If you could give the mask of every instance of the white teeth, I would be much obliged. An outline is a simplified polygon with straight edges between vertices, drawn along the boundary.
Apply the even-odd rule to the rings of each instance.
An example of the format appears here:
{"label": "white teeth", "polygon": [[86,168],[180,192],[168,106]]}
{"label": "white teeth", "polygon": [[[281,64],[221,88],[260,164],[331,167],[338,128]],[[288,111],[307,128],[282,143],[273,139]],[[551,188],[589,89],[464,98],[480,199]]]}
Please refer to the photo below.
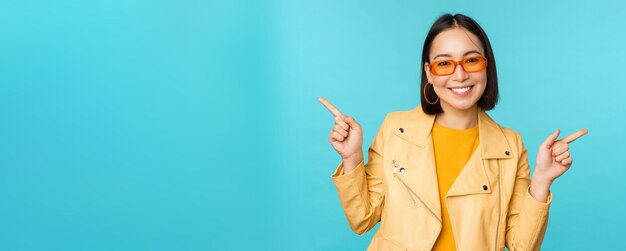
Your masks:
{"label": "white teeth", "polygon": [[463,93],[469,91],[469,89],[472,87],[466,87],[464,88],[452,88],[452,92],[453,91],[457,93]]}

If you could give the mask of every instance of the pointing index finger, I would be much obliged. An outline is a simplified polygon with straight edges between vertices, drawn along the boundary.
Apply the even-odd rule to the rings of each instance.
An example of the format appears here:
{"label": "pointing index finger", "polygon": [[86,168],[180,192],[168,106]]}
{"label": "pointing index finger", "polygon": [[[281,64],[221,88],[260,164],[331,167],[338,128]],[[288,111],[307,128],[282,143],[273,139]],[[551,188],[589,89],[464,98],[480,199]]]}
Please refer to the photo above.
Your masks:
{"label": "pointing index finger", "polygon": [[585,135],[589,132],[588,131],[587,129],[582,129],[562,139],[562,141],[568,144]]}
{"label": "pointing index finger", "polygon": [[334,115],[336,117],[342,115],[343,115],[338,109],[327,100],[325,98],[321,97],[319,97],[318,100],[320,102],[328,109],[330,113]]}

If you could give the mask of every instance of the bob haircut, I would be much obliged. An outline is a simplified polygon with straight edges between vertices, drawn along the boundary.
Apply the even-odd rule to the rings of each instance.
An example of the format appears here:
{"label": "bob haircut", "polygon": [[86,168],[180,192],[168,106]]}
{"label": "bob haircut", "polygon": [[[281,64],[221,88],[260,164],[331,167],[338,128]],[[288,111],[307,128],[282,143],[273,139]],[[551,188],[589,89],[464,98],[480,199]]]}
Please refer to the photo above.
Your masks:
{"label": "bob haircut", "polygon": [[[437,19],[431,27],[425,40],[422,55],[421,69],[422,69],[420,90],[421,104],[423,111],[428,114],[437,114],[443,112],[439,101],[433,105],[429,104],[425,99],[423,91],[428,81],[424,68],[425,63],[430,63],[429,56],[432,43],[435,37],[443,31],[452,28],[464,28],[479,38],[485,53],[488,62],[486,70],[487,76],[487,82],[485,90],[482,97],[477,102],[479,108],[486,111],[494,108],[498,100],[498,83],[495,58],[488,38],[486,34],[479,24],[471,18],[461,14],[444,14]],[[426,93],[428,100],[436,100],[438,97],[432,88],[427,88]]]}

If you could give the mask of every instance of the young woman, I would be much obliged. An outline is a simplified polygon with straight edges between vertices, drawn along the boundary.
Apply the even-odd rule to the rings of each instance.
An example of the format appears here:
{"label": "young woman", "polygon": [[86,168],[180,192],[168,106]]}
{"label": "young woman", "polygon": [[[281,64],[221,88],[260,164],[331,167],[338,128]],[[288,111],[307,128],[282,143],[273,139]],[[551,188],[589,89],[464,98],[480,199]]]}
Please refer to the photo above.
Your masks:
{"label": "young woman", "polygon": [[453,15],[446,14],[440,17],[432,26],[425,40],[422,54],[421,105],[407,111],[391,112],[385,118],[368,151],[368,163],[364,164],[362,148],[362,129],[354,118],[344,115],[327,100],[318,99],[336,117],[328,140],[343,159],[332,176],[350,227],[358,234],[366,233],[380,221],[380,226],[367,250],[503,250],[505,245],[511,250],[538,250],[545,234],[551,197],[550,187],[554,180],[569,169],[573,160],[569,152],[569,143],[586,134],[588,130],[581,130],[558,141],[559,129],[550,135],[539,147],[535,170],[531,180],[527,151],[519,134],[515,131],[498,125],[485,111],[493,109],[498,99],[498,84],[495,61],[490,43],[483,29],[472,19],[461,14]]}

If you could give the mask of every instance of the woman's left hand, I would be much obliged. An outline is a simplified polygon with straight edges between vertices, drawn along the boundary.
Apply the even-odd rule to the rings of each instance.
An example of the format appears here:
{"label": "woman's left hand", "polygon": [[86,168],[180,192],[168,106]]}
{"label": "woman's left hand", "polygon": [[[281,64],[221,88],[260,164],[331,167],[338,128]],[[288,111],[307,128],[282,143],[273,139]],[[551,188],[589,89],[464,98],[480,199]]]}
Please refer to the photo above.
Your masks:
{"label": "woman's left hand", "polygon": [[533,179],[539,179],[546,182],[551,183],[557,178],[559,177],[569,169],[573,161],[569,151],[569,143],[587,134],[589,130],[583,129],[578,131],[560,140],[556,140],[561,132],[557,129],[554,133],[549,136],[539,148],[536,160],[536,168],[533,175]]}

